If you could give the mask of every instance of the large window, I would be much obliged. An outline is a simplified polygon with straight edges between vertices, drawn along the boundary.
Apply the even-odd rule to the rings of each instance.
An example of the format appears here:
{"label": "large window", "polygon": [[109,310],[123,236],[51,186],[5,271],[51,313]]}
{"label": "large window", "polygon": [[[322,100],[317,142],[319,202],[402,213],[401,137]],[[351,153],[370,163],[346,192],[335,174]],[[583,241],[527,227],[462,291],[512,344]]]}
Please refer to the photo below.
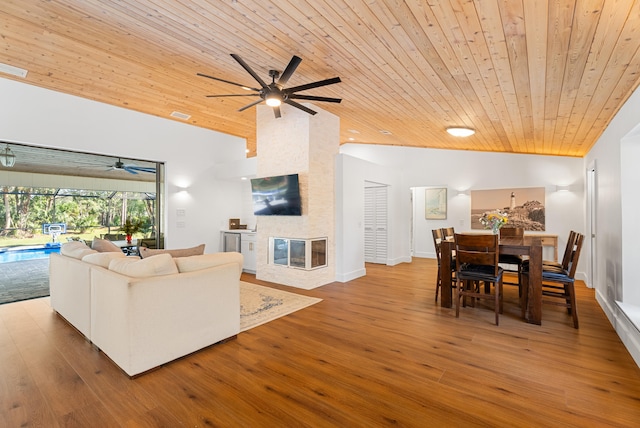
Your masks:
{"label": "large window", "polygon": [[[0,168],[0,247],[46,243],[56,238],[62,241],[69,239],[89,239],[119,232],[122,226],[128,220],[141,224],[136,238],[156,238],[159,242],[163,232],[162,203],[164,167],[163,163],[29,146],[10,144],[11,149],[16,155],[16,164],[10,168]],[[47,234],[49,224],[63,224],[63,234],[58,236]],[[50,187],[51,183],[61,184],[61,187]]]}

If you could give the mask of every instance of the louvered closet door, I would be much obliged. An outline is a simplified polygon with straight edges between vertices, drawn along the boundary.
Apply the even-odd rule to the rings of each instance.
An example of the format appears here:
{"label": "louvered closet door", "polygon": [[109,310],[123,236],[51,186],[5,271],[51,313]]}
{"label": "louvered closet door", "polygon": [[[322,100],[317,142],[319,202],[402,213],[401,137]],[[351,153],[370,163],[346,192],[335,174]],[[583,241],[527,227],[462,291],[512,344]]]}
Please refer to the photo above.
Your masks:
{"label": "louvered closet door", "polygon": [[387,223],[387,187],[366,187],[365,192],[365,258],[366,262],[387,264],[387,236],[388,232]]}

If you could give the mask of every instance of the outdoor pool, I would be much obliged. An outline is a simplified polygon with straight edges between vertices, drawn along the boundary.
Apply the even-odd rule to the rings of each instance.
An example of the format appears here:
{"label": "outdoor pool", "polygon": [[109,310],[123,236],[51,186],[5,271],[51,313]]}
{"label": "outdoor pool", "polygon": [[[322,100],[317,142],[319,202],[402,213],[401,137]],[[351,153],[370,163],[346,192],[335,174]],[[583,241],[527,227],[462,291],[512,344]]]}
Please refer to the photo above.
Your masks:
{"label": "outdoor pool", "polygon": [[48,258],[50,253],[60,253],[60,245],[47,245],[47,246],[7,248],[0,248],[0,263],[4,263]]}

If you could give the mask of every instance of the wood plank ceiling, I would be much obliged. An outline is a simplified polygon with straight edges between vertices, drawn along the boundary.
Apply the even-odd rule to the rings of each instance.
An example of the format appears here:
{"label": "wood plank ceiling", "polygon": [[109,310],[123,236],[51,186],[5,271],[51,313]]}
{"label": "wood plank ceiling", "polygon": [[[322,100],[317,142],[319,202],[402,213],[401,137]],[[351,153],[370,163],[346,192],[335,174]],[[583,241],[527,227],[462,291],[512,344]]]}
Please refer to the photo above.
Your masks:
{"label": "wood plank ceiling", "polygon": [[[347,142],[451,149],[577,156],[584,156],[640,81],[640,2],[628,0],[457,0],[442,1],[408,0],[58,0],[2,0],[0,7],[0,62],[28,70],[26,79],[0,73],[2,77],[167,118],[175,111],[190,115],[190,124],[246,138],[251,157],[256,151],[255,107],[237,112],[253,98],[206,98],[208,94],[242,94],[239,87],[196,76],[199,72],[255,87],[255,81],[229,54],[238,54],[268,83],[268,69],[282,70],[294,54],[304,59],[288,83],[288,87],[339,76],[343,83],[310,90],[305,94],[343,98],[342,104],[318,103],[314,105],[338,115],[341,121],[341,143]],[[474,127],[476,134],[466,138],[454,138],[443,131],[450,126]]]}

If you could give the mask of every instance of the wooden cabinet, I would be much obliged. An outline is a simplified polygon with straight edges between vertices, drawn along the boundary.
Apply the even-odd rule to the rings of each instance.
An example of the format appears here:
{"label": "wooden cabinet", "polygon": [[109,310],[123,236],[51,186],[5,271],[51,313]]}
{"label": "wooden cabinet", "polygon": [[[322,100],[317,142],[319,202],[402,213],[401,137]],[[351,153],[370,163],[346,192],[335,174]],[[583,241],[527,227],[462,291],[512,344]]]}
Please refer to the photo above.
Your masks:
{"label": "wooden cabinet", "polygon": [[558,235],[545,234],[531,233],[526,232],[525,235],[527,236],[531,236],[540,238],[543,247],[552,247],[554,256],[553,260],[557,262],[558,260]]}

